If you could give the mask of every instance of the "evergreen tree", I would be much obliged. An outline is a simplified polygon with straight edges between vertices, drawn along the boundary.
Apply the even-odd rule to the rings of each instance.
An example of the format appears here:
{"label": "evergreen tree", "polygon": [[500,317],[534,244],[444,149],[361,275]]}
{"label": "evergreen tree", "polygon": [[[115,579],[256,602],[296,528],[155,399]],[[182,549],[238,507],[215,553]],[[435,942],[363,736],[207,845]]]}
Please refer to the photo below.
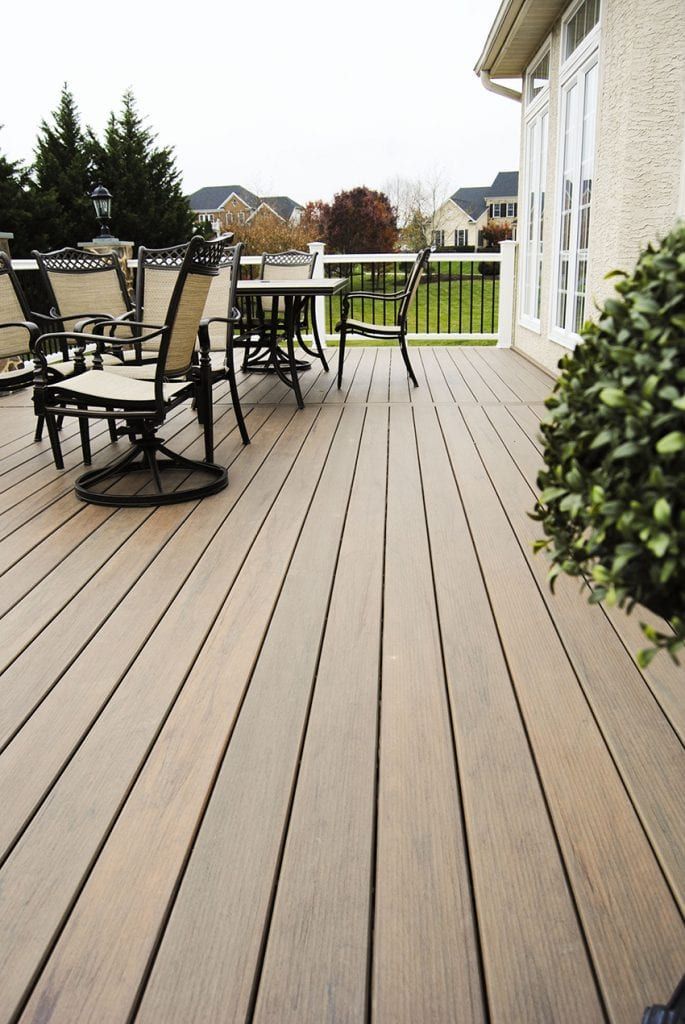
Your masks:
{"label": "evergreen tree", "polygon": [[38,190],[30,177],[28,169],[19,162],[11,161],[0,153],[0,230],[11,232],[15,235],[11,243],[12,255],[18,258],[29,257],[32,249],[48,247],[49,229],[50,222],[57,213],[56,204],[52,198]]}
{"label": "evergreen tree", "polygon": [[112,231],[120,238],[155,248],[179,243],[190,238],[194,232],[194,217],[183,193],[172,147],[159,147],[156,143],[156,136],[145,124],[138,111],[133,93],[128,91],[124,94],[120,114],[110,114],[103,145],[94,142],[95,162],[98,179],[113,193]]}
{"label": "evergreen tree", "polygon": [[92,148],[89,136],[81,128],[79,113],[73,96],[66,83],[62,90],[60,101],[50,120],[41,122],[35,151],[34,178],[38,190],[51,200],[54,209],[50,222],[46,227],[50,249],[89,240],[94,236],[97,226],[92,204],[88,196],[94,182]]}

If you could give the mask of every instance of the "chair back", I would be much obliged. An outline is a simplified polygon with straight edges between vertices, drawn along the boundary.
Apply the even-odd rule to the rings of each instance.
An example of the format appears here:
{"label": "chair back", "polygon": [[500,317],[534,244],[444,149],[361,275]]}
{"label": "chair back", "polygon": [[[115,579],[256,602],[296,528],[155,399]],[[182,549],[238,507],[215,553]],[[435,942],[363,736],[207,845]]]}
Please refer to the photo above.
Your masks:
{"label": "chair back", "polygon": [[[31,321],[31,315],[16,275],[12,267],[10,257],[0,250],[0,324]],[[0,332],[0,358],[4,359],[11,356],[27,354],[28,350],[28,336],[26,331],[20,328],[9,328]]]}
{"label": "chair back", "polygon": [[[234,246],[227,244],[222,254],[217,276],[212,278],[203,315],[204,320],[215,317],[230,317],[232,310],[236,305],[237,284],[240,274],[240,262],[243,246],[241,242]],[[224,351],[227,344],[229,324],[214,323],[209,326],[210,348],[217,351]],[[231,236],[223,236],[223,241],[227,243]]]}
{"label": "chair back", "polygon": [[37,263],[52,306],[60,319],[64,318],[61,330],[74,330],[74,319],[68,319],[81,315],[99,315],[117,317],[126,314],[132,308],[124,276],[118,259],[115,253],[98,254],[67,247],[50,253],[31,252]]}
{"label": "chair back", "polygon": [[405,324],[410,304],[417,290],[424,271],[427,265],[432,251],[432,247],[427,247],[418,252],[415,262],[411,270],[408,278],[406,290],[400,302],[398,312],[398,321],[401,326]]}
{"label": "chair back", "polygon": [[[260,280],[274,281],[291,279],[295,280],[313,277],[316,254],[294,250],[289,250],[281,253],[263,253],[260,268]],[[279,302],[278,298],[264,295],[261,299],[262,312],[271,314],[274,301]]]}
{"label": "chair back", "polygon": [[[138,251],[135,302],[136,308],[136,319],[150,325],[165,325],[170,303],[181,267],[188,249],[189,241],[175,246],[157,249],[152,249],[140,246]],[[141,343],[141,349],[157,351],[160,345],[158,340]]]}
{"label": "chair back", "polygon": [[226,245],[225,240],[206,241],[198,236],[191,240],[178,273],[167,311],[162,322],[167,326],[160,345],[156,376],[159,397],[162,383],[165,379],[187,375],[191,367],[199,325],[204,313],[212,280],[218,276],[222,258]]}

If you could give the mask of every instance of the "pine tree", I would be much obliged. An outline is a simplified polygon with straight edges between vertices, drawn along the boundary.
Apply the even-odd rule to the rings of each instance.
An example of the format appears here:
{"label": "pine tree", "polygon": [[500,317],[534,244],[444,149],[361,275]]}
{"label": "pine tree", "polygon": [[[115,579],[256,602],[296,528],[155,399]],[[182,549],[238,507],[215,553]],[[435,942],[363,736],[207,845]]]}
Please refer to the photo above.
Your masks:
{"label": "pine tree", "polygon": [[0,153],[0,230],[11,232],[14,236],[11,246],[13,256],[19,258],[29,257],[33,248],[48,248],[48,225],[57,212],[56,205],[52,198],[38,190],[31,178],[28,169],[19,162],[11,161]]}
{"label": "pine tree", "polygon": [[180,176],[172,147],[159,147],[156,143],[157,136],[146,126],[138,111],[133,93],[128,90],[123,97],[120,114],[111,113],[105,132],[104,144],[94,143],[95,162],[98,178],[113,193],[112,230],[119,238],[155,248],[179,243],[192,237],[194,218],[181,187]]}
{"label": "pine tree", "polygon": [[94,183],[92,148],[89,135],[82,130],[79,113],[73,96],[66,83],[62,90],[59,104],[49,120],[41,122],[36,147],[33,174],[36,185],[44,197],[50,197],[55,208],[46,230],[51,248],[75,244],[93,238],[97,226],[92,204],[88,195]]}

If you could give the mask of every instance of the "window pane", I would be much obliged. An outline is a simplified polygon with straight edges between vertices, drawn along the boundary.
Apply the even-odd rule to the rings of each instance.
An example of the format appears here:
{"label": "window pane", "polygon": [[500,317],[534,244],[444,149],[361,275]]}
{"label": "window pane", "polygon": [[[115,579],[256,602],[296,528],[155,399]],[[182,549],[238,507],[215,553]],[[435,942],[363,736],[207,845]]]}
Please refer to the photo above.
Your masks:
{"label": "window pane", "polygon": [[566,329],[566,293],[568,285],[568,276],[571,242],[571,230],[574,200],[574,168],[576,163],[575,144],[577,127],[576,123],[578,103],[578,85],[574,84],[566,94],[564,110],[563,161],[561,196],[558,285],[556,325],[562,329]]}
{"label": "window pane", "polygon": [[549,52],[547,52],[529,74],[528,79],[528,88],[527,99],[529,103],[545,88],[549,81]]}
{"label": "window pane", "polygon": [[600,0],[586,0],[581,5],[574,16],[569,21],[566,27],[566,34],[564,54],[566,60],[572,54],[582,41],[592,30],[599,20],[600,6]]}

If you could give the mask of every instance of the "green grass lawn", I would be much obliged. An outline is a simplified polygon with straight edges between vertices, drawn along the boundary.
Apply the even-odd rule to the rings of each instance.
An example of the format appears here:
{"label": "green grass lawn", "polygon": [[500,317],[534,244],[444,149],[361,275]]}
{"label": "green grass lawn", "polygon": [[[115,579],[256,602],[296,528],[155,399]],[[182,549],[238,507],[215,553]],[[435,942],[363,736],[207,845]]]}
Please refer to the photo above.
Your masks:
{"label": "green grass lawn", "polygon": [[[453,262],[429,266],[429,272],[420,285],[409,312],[409,332],[419,334],[446,333],[480,334],[496,333],[499,286],[499,278],[480,275],[478,263]],[[328,265],[329,276],[347,276],[350,281],[349,290],[373,291],[379,293],[401,291],[404,285],[406,270],[410,265],[382,265],[378,267],[343,264],[339,266]],[[353,318],[376,323],[394,323],[395,303],[366,300],[355,300],[352,309]],[[326,305],[326,330],[332,333],[340,317],[341,296],[334,296]]]}

